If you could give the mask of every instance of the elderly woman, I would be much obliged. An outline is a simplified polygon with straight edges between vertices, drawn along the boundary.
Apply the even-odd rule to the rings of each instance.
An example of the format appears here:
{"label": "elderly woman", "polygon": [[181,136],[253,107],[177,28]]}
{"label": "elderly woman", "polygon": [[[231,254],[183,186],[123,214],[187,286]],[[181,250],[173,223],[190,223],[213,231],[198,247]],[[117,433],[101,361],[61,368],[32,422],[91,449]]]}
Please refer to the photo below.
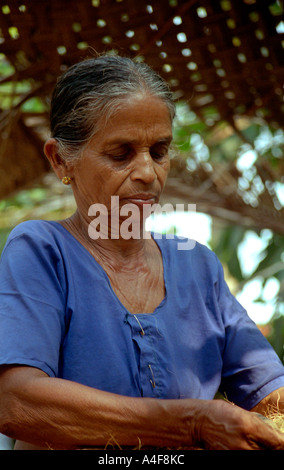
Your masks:
{"label": "elderly woman", "polygon": [[[116,56],[101,56],[72,66],[59,80],[54,91],[51,108],[51,138],[45,143],[45,153],[58,177],[66,184],[71,184],[77,206],[76,214],[64,221],[31,221],[20,224],[11,233],[1,258],[0,318],[0,432],[17,440],[16,449],[42,448],[65,449],[105,446],[110,442],[129,447],[196,447],[210,449],[284,449],[284,436],[248,410],[264,414],[268,405],[284,402],[284,367],[269,344],[230,293],[224,281],[220,263],[209,249],[197,243],[192,249],[178,250],[178,240],[145,236],[143,210],[158,202],[164,187],[169,169],[169,149],[172,138],[172,122],[175,111],[171,95],[165,82],[146,65]],[[127,237],[118,232],[110,234],[111,204],[113,195],[117,197],[120,228],[126,219],[123,209],[129,203],[136,209],[136,223],[141,222],[140,236]],[[89,210],[96,203],[105,208],[107,216],[100,230],[103,236],[91,236],[90,226],[96,212]],[[218,389],[237,407],[223,400],[213,400]]]}

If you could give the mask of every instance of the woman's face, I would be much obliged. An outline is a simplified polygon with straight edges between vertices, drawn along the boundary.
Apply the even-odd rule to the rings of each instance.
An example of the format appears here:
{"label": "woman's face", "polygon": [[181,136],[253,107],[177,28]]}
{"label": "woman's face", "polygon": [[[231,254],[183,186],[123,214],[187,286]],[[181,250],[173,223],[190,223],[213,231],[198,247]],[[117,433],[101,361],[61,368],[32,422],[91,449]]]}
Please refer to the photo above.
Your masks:
{"label": "woman's face", "polygon": [[136,204],[140,209],[145,204],[158,203],[162,191],[164,187],[169,169],[169,159],[168,152],[172,137],[172,126],[168,109],[162,100],[148,95],[138,95],[125,102],[122,108],[118,111],[106,122],[100,122],[99,130],[86,146],[78,163],[73,169],[72,180],[72,187],[77,204],[79,210],[86,212],[90,205],[97,203],[103,204],[109,209],[111,205],[111,196],[119,196],[120,207],[127,203]]}

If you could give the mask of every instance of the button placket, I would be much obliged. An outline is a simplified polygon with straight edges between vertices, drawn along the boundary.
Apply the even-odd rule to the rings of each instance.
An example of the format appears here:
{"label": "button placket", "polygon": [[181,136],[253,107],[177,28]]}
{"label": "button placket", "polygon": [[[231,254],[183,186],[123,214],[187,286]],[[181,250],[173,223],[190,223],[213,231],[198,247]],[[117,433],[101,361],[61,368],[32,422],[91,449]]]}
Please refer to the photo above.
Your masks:
{"label": "button placket", "polygon": [[140,335],[143,336],[145,335],[145,332],[140,322],[135,314],[133,315],[137,322],[140,328]]}
{"label": "button placket", "polygon": [[155,369],[155,360],[153,361],[155,353],[153,349],[153,340],[151,332],[152,328],[150,319],[140,318],[139,319],[137,314],[126,314],[126,323],[128,323],[131,328],[133,341],[135,341],[139,347],[140,353],[140,374],[141,386],[147,395],[145,396],[159,396],[159,389]]}
{"label": "button placket", "polygon": [[150,382],[153,388],[157,387],[156,386],[155,379],[151,365],[152,364],[148,364],[148,369],[149,367],[152,376],[152,380],[150,377]]}
{"label": "button placket", "polygon": [[[152,378],[149,379],[150,382],[152,386],[153,389],[154,387],[155,389],[156,385],[155,379],[153,371],[151,364],[148,364],[148,367],[150,371]],[[143,337],[145,334],[145,332],[139,320],[135,314],[133,315],[138,324],[140,328],[140,335]]]}

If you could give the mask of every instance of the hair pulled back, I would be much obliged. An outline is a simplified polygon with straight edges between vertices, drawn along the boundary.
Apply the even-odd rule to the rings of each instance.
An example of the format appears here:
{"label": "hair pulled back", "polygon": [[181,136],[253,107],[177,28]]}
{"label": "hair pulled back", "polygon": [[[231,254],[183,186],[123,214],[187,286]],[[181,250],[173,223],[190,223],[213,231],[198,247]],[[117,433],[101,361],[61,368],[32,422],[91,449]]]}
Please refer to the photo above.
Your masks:
{"label": "hair pulled back", "polygon": [[146,63],[137,62],[127,57],[104,55],[91,59],[87,59],[72,66],[59,78],[53,92],[51,103],[50,122],[51,136],[57,140],[59,156],[68,162],[78,159],[84,146],[98,129],[98,122],[103,116],[107,118],[114,112],[120,108],[123,103],[132,96],[143,93],[147,93],[164,101],[173,120],[175,113],[175,107],[170,90],[166,82],[150,67]]}

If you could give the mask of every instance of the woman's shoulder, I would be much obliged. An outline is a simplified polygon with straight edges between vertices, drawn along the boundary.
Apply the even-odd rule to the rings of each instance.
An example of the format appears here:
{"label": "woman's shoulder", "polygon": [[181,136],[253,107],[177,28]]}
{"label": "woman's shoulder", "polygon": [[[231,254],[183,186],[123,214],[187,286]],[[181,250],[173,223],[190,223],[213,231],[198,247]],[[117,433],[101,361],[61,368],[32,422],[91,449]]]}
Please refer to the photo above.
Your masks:
{"label": "woman's shoulder", "polygon": [[216,263],[216,256],[214,252],[207,246],[201,243],[194,239],[189,238],[175,235],[158,235],[153,237],[158,243],[162,249],[166,250],[171,253],[171,255],[178,259],[196,260],[200,259],[204,260],[206,259],[210,262]]}
{"label": "woman's shoulder", "polygon": [[10,233],[8,238],[11,240],[25,235],[35,237],[40,236],[42,237],[49,234],[56,232],[56,225],[60,225],[57,222],[45,220],[28,220],[20,223],[14,227],[12,229]]}
{"label": "woman's shoulder", "polygon": [[43,220],[29,220],[20,223],[13,228],[9,234],[6,242],[5,247],[6,248],[11,245],[19,244],[28,242],[39,246],[44,244],[53,245],[57,245],[60,238],[60,231],[65,229],[58,223],[53,221]]}
{"label": "woman's shoulder", "polygon": [[222,267],[218,258],[211,248],[195,240],[178,236],[175,236],[170,238],[164,237],[157,241],[165,258],[168,265],[173,272],[180,273],[180,276],[192,276],[196,279],[211,279],[215,282],[222,273]]}

